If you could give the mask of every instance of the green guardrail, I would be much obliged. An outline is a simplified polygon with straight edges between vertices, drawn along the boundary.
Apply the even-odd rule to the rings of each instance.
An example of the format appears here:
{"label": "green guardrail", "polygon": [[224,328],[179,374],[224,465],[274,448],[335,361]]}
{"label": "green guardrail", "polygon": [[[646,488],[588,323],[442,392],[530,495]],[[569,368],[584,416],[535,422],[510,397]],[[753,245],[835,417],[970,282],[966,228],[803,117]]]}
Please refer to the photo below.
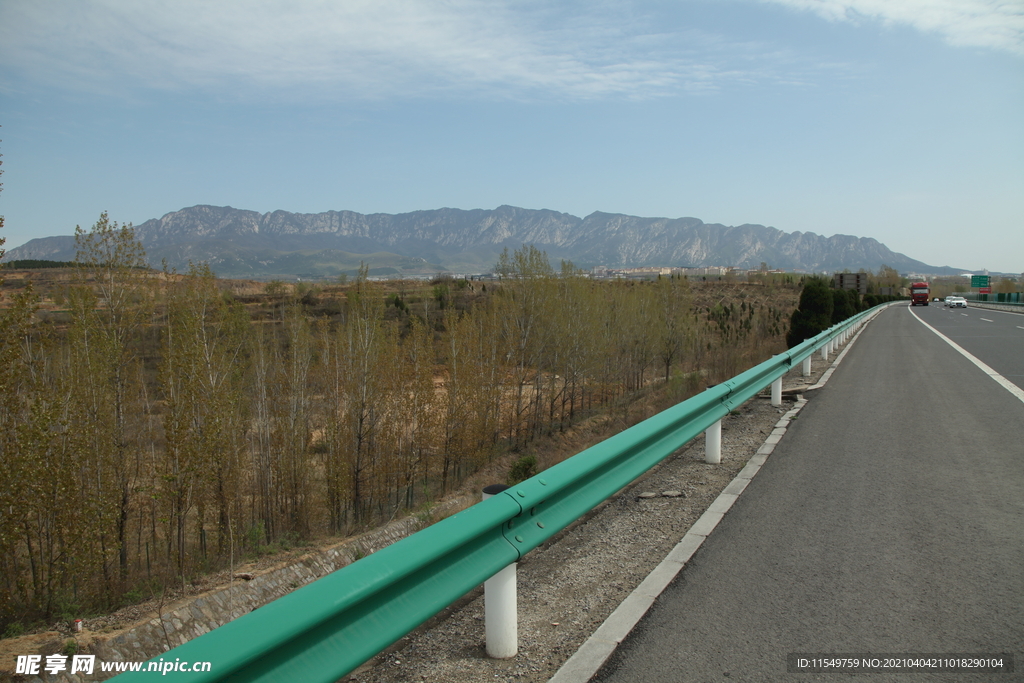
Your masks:
{"label": "green guardrail", "polygon": [[983,294],[972,292],[962,294],[967,301],[982,304],[988,304],[1005,306],[1014,309],[1019,309],[1024,307],[1024,293],[1017,292],[1009,293],[1002,293]]}
{"label": "green guardrail", "polygon": [[[116,677],[120,682],[151,681],[153,671],[174,672],[174,680],[191,683],[224,682],[241,683],[297,680],[308,683],[337,681],[502,569],[533,550],[690,441],[836,337],[889,304],[882,304],[836,325],[800,345],[589,448],[506,491],[439,522],[145,663],[142,672],[127,672]],[[210,672],[183,671],[194,662],[211,662]]]}
{"label": "green guardrail", "polygon": [[968,300],[970,304],[983,308],[993,308],[1013,311],[1020,310],[1024,310],[1024,303],[1008,302],[978,301],[974,301]]}

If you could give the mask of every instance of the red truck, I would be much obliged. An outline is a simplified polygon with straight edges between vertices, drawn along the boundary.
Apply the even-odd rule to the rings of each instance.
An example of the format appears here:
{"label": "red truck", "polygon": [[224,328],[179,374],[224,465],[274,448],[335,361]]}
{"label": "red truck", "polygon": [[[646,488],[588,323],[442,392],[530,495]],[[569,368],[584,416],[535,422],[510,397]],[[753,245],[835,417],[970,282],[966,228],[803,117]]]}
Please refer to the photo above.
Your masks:
{"label": "red truck", "polygon": [[923,305],[927,306],[929,303],[930,290],[927,282],[917,282],[911,284],[910,288],[911,294],[911,305]]}

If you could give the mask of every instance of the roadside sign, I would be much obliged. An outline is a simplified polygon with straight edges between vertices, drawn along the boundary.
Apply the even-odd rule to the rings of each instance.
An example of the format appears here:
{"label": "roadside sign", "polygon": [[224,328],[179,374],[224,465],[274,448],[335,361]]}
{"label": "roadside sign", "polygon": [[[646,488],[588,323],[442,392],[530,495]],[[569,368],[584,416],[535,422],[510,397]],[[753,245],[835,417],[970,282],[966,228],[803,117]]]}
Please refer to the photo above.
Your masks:
{"label": "roadside sign", "polygon": [[991,287],[984,287],[980,288],[979,293],[984,294],[989,294],[993,293]]}
{"label": "roadside sign", "polygon": [[971,275],[971,288],[982,288],[989,287],[990,283],[990,276],[986,275]]}

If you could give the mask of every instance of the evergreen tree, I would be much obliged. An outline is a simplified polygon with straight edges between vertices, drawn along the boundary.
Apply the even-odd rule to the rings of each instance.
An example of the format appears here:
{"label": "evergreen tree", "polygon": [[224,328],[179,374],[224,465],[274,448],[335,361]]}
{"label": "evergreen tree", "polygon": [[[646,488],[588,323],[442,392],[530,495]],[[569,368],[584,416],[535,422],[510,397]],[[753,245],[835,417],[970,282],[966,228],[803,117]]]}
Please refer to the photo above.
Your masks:
{"label": "evergreen tree", "polygon": [[855,289],[846,289],[846,294],[849,301],[850,310],[852,311],[851,316],[863,310],[863,306],[859,292]]}
{"label": "evergreen tree", "polygon": [[810,277],[805,280],[797,310],[792,314],[790,328],[787,337],[788,348],[793,348],[809,338],[813,337],[831,326],[831,322],[833,310],[833,295],[827,279],[820,277]]}
{"label": "evergreen tree", "polygon": [[852,290],[832,289],[833,303],[833,309],[831,319],[832,324],[836,324],[851,317],[856,311],[852,304],[847,292]]}

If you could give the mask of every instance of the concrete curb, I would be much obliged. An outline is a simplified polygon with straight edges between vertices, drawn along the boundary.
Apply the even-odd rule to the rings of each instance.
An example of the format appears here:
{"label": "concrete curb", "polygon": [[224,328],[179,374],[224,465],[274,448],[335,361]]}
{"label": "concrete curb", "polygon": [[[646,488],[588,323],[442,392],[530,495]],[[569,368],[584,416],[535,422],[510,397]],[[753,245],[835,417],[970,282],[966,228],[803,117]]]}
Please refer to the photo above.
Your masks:
{"label": "concrete curb", "polygon": [[[795,407],[783,416],[757,452],[656,568],[648,576],[615,610],[549,680],[549,683],[586,683],[596,674],[619,645],[628,635],[660,595],[676,577],[704,541],[713,531],[743,491],[765,463],[787,430],[790,423],[807,403],[807,399],[799,394]],[[810,391],[823,387],[865,327],[876,316],[871,316],[848,342],[816,384],[806,389]]]}

